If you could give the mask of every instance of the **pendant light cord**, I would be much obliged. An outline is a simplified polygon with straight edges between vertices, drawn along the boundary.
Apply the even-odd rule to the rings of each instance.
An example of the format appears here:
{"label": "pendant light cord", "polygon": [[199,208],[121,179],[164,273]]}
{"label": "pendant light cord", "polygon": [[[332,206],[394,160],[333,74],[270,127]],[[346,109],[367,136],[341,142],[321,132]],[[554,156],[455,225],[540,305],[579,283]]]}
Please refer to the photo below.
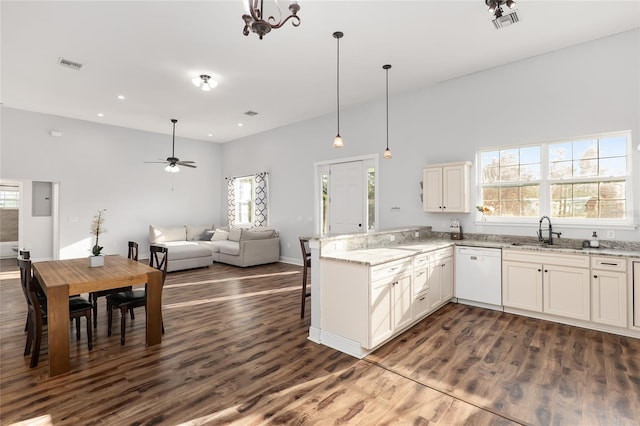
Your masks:
{"label": "pendant light cord", "polygon": [[386,72],[386,148],[388,151],[389,131],[389,111],[388,90],[388,74],[389,68],[385,68]]}
{"label": "pendant light cord", "polygon": [[339,99],[340,93],[339,87],[340,89],[340,78],[339,74],[340,68],[340,64],[339,43],[340,37],[336,37],[337,41],[337,98],[337,133],[339,136],[340,132],[340,103]]}

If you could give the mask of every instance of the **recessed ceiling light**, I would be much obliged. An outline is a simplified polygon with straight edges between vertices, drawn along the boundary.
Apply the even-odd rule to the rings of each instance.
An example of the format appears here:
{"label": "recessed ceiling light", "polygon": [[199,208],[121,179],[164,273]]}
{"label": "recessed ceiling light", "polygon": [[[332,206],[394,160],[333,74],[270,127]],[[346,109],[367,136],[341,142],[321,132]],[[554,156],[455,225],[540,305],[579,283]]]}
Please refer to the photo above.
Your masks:
{"label": "recessed ceiling light", "polygon": [[211,137],[214,135],[211,133],[209,133],[208,136]]}
{"label": "recessed ceiling light", "polygon": [[102,113],[98,113],[97,116],[100,117],[104,117],[104,114]]}
{"label": "recessed ceiling light", "polygon": [[238,123],[238,126],[241,127],[243,126],[243,123]]}
{"label": "recessed ceiling light", "polygon": [[117,98],[121,100],[124,100],[125,98],[125,96],[123,95],[118,95]]}

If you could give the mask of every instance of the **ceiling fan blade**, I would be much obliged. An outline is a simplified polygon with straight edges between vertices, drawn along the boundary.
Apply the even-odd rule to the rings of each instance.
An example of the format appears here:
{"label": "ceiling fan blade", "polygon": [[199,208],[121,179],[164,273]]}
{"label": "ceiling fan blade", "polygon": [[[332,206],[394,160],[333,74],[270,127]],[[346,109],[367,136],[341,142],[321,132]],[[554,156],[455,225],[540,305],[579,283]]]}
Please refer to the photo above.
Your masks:
{"label": "ceiling fan blade", "polygon": [[180,160],[181,163],[195,163],[195,161],[184,160]]}
{"label": "ceiling fan blade", "polygon": [[168,164],[168,162],[166,161],[146,161],[143,163],[147,163],[162,164]]}
{"label": "ceiling fan blade", "polygon": [[197,166],[195,165],[190,164],[186,164],[182,162],[177,162],[176,164],[187,167],[193,168],[197,168]]}

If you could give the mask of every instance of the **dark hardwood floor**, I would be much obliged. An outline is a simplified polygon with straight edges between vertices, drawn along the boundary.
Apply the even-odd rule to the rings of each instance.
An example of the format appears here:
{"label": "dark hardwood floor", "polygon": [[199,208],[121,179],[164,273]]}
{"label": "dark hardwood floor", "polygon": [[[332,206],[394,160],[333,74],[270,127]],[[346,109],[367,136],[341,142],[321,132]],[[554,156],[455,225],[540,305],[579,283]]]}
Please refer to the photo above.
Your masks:
{"label": "dark hardwood floor", "polygon": [[25,309],[14,260],[0,262],[0,423],[4,425],[41,418],[46,425],[208,424],[397,424],[426,425],[545,424],[586,425],[640,424],[640,341],[462,305],[448,305],[362,361],[306,340],[311,315],[299,319],[301,267],[281,263],[244,269],[217,264],[205,269],[169,273],[163,296],[163,313],[166,332],[161,345],[147,349],[144,345],[144,310],[138,310],[135,320],[127,322],[127,344],[121,347],[118,332],[107,338],[105,305],[100,306],[93,351],[87,351],[85,330],[78,342],[71,333],[71,374],[48,379],[48,349],[45,338],[38,367],[29,369],[29,357],[23,357]]}

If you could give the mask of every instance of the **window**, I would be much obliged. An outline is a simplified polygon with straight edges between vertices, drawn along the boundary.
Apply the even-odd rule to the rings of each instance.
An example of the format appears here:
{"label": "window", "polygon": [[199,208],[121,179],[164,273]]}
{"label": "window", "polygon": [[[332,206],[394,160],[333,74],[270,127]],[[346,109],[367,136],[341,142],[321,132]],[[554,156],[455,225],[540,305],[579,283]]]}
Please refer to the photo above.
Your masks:
{"label": "window", "polygon": [[628,153],[631,145],[631,137],[629,131],[611,134],[585,137],[526,146],[479,151],[481,203],[491,209],[487,216],[498,218],[525,218],[545,215],[568,221],[594,221],[626,223],[631,222],[632,218],[630,157]]}
{"label": "window", "polygon": [[10,208],[15,209],[19,208],[19,192],[16,190],[0,190],[0,208]]}
{"label": "window", "polygon": [[268,226],[268,173],[265,172],[254,175],[229,178],[227,187],[228,193],[228,217],[229,225],[239,227],[262,226]]}
{"label": "window", "polygon": [[254,202],[253,195],[253,177],[242,177],[235,180],[236,190],[235,188],[236,204],[235,221],[237,225],[241,224],[245,225],[253,223],[253,206]]}

